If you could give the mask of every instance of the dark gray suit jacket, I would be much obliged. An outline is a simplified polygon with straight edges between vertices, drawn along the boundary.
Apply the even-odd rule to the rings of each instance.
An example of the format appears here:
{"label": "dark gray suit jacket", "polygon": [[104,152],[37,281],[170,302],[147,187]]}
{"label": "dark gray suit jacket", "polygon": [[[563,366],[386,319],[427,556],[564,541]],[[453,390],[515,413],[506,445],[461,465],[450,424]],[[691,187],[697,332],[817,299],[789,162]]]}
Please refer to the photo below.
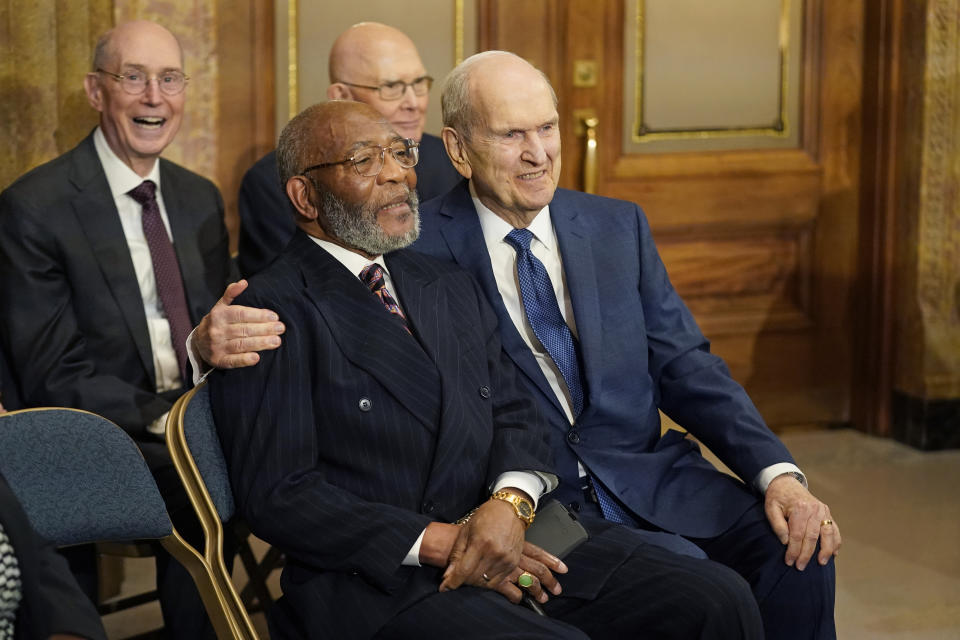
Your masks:
{"label": "dark gray suit jacket", "polygon": [[[0,195],[0,335],[25,406],[64,406],[88,410],[112,420],[136,438],[143,438],[146,425],[170,409],[177,393],[156,393],[154,365],[141,294],[118,213],[90,134],[75,149],[25,174]],[[161,158],[161,186],[182,274],[191,318],[196,324],[213,305],[230,279],[229,251],[221,196],[212,182]]]}
{"label": "dark gray suit jacket", "polygon": [[[271,151],[257,162],[246,172],[240,188],[238,204],[241,225],[240,230],[238,260],[241,273],[248,277],[261,270],[273,260],[287,244],[295,229],[295,212],[280,184],[275,150]],[[422,202],[445,193],[461,178],[450,162],[440,138],[424,133],[420,142],[420,158],[415,170],[417,177],[417,192]]]}

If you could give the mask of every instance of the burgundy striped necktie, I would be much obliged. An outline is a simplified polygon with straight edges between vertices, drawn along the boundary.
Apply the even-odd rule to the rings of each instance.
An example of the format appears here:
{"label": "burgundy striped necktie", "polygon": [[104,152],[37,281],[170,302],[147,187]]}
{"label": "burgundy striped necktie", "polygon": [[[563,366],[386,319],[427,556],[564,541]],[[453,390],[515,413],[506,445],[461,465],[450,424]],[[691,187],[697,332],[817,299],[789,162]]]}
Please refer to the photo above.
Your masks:
{"label": "burgundy striped necktie", "polygon": [[127,193],[142,206],[142,225],[151,255],[157,289],[163,311],[170,325],[171,337],[178,362],[183,384],[188,384],[186,342],[192,327],[186,300],[182,276],[174,249],[162,219],[156,197],[156,184],[148,179]]}
{"label": "burgundy striped necktie", "polygon": [[364,268],[360,274],[360,278],[381,301],[388,311],[399,318],[407,332],[412,334],[408,323],[404,313],[385,285],[383,268],[379,264],[373,263]]}

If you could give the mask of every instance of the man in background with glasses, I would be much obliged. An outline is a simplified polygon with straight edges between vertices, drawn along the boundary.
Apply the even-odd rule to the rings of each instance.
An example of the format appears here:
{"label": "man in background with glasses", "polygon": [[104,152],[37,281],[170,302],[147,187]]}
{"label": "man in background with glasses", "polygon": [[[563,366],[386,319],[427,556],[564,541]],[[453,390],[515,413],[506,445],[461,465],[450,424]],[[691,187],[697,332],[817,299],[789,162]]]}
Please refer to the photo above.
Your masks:
{"label": "man in background with glasses", "polygon": [[[376,108],[401,135],[420,143],[420,161],[416,167],[417,191],[421,202],[446,193],[460,178],[450,162],[440,139],[424,132],[430,90],[433,80],[427,73],[414,43],[401,31],[383,24],[368,22],[352,26],[340,35],[332,46],[329,58],[330,85],[327,91],[327,98],[362,102]],[[239,195],[240,233],[238,262],[243,276],[249,276],[266,266],[284,247],[294,232],[294,215],[279,182],[276,153],[272,151],[256,163],[244,176]]]}
{"label": "man in background with glasses", "polygon": [[[114,421],[137,441],[165,499],[175,526],[193,544],[203,540],[201,531],[167,453],[163,437],[166,414],[191,381],[184,339],[190,330],[213,305],[230,279],[230,262],[221,195],[210,181],[159,157],[181,127],[188,77],[184,72],[182,50],[174,34],[153,22],[140,21],[122,24],[102,36],[95,47],[93,66],[83,82],[89,103],[100,115],[98,127],[74,149],[24,175],[0,195],[0,334],[25,406],[66,406],[91,411]],[[162,550],[157,558],[160,599],[169,638],[214,637],[194,584],[185,570]],[[80,569],[81,581],[95,581],[94,567]]]}

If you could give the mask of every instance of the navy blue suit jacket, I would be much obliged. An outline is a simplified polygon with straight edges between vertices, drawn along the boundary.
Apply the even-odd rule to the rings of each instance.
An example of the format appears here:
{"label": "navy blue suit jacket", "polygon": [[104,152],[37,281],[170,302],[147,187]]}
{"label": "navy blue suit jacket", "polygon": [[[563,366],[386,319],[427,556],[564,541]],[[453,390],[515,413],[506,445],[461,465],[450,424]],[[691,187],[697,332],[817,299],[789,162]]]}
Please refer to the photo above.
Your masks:
{"label": "navy blue suit jacket", "polygon": [[262,353],[259,366],[211,374],[211,401],[240,513],[255,534],[285,552],[287,560],[282,579],[283,592],[312,637],[366,638],[413,601],[437,592],[440,570],[401,566],[402,561],[424,528],[433,520],[451,522],[487,498],[489,484],[508,470],[550,470],[550,452],[535,403],[521,392],[512,367],[502,351],[495,316],[471,276],[456,267],[404,249],[385,257],[398,297],[417,338],[412,337],[357,278],[299,230],[281,256],[255,278],[236,303],[275,310],[287,327],[281,348]]}
{"label": "navy blue suit jacket", "polygon": [[741,483],[715,470],[701,455],[696,444],[673,429],[662,437],[658,407],[702,441],[745,482],[771,463],[794,461],[787,450],[767,427],[742,387],[733,380],[722,360],[709,352],[709,345],[669,280],[642,210],[632,203],[558,189],[550,206],[579,337],[587,395],[585,407],[572,429],[547,381],[505,309],[495,281],[478,218],[465,180],[448,194],[424,204],[421,210],[423,233],[412,248],[458,264],[474,274],[498,314],[503,345],[551,425],[551,442],[562,485],[554,496],[566,501],[582,500],[577,471],[578,458],[638,516],[666,530],[692,537],[711,537],[725,530],[757,500]]}
{"label": "navy blue suit jacket", "polygon": [[[295,228],[295,212],[280,184],[275,150],[271,151],[255,163],[245,174],[241,184],[238,203],[240,226],[238,261],[241,273],[247,277],[263,269],[280,253],[292,236]],[[445,193],[461,179],[450,161],[440,138],[425,133],[421,138],[419,162],[415,168],[417,179],[417,192],[422,202]]]}
{"label": "navy blue suit jacket", "polygon": [[[117,210],[91,134],[72,150],[22,176],[0,195],[0,336],[24,406],[63,406],[88,410],[112,420],[136,438],[146,437],[145,426],[172,408],[177,392],[157,394],[153,358],[141,291]],[[228,238],[223,219],[223,204],[218,189],[208,180],[164,159],[160,159],[161,186],[192,321],[196,324],[218,299],[231,277]]]}

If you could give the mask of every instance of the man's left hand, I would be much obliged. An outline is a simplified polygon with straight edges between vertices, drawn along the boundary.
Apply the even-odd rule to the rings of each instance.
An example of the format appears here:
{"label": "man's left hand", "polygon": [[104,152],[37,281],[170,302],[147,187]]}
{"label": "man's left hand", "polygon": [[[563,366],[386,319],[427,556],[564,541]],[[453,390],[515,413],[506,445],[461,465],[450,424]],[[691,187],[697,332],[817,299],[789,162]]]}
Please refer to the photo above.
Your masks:
{"label": "man's left hand", "polygon": [[236,305],[232,305],[233,300],[247,288],[247,280],[229,284],[221,298],[195,329],[193,336],[193,347],[196,355],[206,364],[216,368],[226,369],[250,366],[259,362],[258,351],[278,348],[281,343],[280,335],[286,329],[273,311]]}
{"label": "man's left hand", "polygon": [[524,527],[511,505],[501,500],[488,500],[474,512],[467,523],[462,526],[462,530],[454,544],[439,591],[455,590],[463,584],[494,589],[507,578],[519,563],[524,543]]}
{"label": "man's left hand", "polygon": [[789,475],[780,475],[770,482],[765,495],[765,509],[768,520],[774,532],[786,547],[785,561],[788,566],[794,566],[801,571],[805,569],[815,549],[818,538],[821,543],[817,561],[824,566],[833,555],[837,555],[841,544],[841,538],[838,526],[833,520],[829,507],[814,496],[795,478]]}

